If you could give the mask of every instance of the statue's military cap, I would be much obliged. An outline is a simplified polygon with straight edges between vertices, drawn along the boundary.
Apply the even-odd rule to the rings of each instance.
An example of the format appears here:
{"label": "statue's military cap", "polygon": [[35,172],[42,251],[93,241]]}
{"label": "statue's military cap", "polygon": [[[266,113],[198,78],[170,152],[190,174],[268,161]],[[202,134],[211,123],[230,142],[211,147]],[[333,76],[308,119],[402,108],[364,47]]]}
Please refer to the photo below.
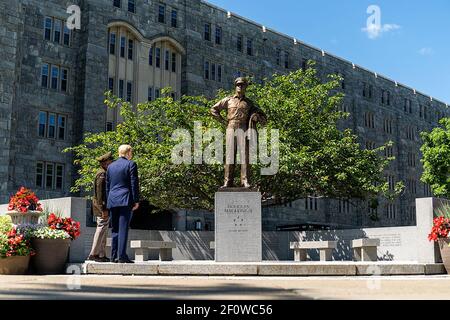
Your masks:
{"label": "statue's military cap", "polygon": [[107,153],[101,156],[96,158],[97,161],[102,162],[109,160],[113,160],[112,153],[110,152]]}
{"label": "statue's military cap", "polygon": [[236,86],[241,83],[246,84],[244,85],[248,85],[249,83],[248,79],[244,77],[238,77],[237,80],[236,78],[234,82],[235,86]]}

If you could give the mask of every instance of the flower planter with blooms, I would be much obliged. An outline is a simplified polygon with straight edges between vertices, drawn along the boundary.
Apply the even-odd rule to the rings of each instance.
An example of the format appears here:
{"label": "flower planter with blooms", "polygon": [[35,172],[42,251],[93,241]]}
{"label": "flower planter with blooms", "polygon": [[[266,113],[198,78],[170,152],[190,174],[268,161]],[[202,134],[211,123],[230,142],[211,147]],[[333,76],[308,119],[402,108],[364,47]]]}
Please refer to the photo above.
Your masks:
{"label": "flower planter with blooms", "polygon": [[35,193],[25,187],[21,187],[14,196],[11,197],[9,202],[7,215],[11,217],[13,224],[17,225],[26,224],[37,224],[40,216],[42,215],[42,207]]}
{"label": "flower planter with blooms", "polygon": [[70,218],[61,218],[52,213],[48,217],[46,226],[36,228],[31,232],[32,238],[32,246],[36,251],[36,255],[31,258],[31,265],[34,272],[38,274],[59,274],[64,273],[64,268],[68,258],[71,240],[75,240],[80,234],[80,223]]}
{"label": "flower planter with blooms", "polygon": [[450,218],[446,218],[445,216],[437,216],[433,221],[433,226],[431,232],[428,237],[428,240],[438,242],[443,263],[445,267],[448,274],[450,274],[450,240],[449,236],[450,232]]}
{"label": "flower planter with blooms", "polygon": [[30,262],[30,256],[34,255],[34,251],[31,247],[30,242],[26,234],[22,233],[14,227],[8,217],[8,222],[4,217],[0,217],[0,274],[17,275],[25,274],[28,270],[29,260]]}

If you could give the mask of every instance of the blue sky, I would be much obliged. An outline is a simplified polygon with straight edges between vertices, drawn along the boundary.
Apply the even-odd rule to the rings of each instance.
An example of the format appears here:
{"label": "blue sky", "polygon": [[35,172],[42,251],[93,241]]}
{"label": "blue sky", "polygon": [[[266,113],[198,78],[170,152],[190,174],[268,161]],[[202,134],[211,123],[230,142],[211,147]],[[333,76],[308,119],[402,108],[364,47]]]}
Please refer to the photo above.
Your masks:
{"label": "blue sky", "polygon": [[[319,1],[293,0],[208,0],[208,2],[245,17],[333,54],[341,57],[408,86],[442,101],[450,104],[450,0],[380,0],[376,1],[356,0],[323,0]],[[367,10],[370,5],[378,5],[381,13],[381,29],[364,31],[369,17]]]}

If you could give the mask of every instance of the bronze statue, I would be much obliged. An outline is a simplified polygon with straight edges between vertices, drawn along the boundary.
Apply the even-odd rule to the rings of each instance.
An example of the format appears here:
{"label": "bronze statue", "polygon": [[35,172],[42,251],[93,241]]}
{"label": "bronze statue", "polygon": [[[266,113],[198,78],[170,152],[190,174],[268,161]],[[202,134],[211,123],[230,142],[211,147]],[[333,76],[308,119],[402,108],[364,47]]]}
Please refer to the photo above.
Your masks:
{"label": "bronze statue", "polygon": [[[267,121],[266,115],[249,99],[244,95],[248,86],[248,79],[240,77],[235,80],[235,95],[223,99],[211,108],[211,114],[221,122],[227,124],[226,143],[227,154],[231,149],[232,155],[232,162],[228,157],[225,166],[225,178],[224,185],[220,188],[229,188],[234,186],[234,172],[236,160],[237,145],[239,145],[241,152],[241,187],[250,188],[251,186],[249,180],[250,171],[249,160],[249,143],[247,134],[235,135],[235,130],[241,129],[246,134],[248,129],[255,129],[257,121],[264,125]],[[219,114],[223,110],[227,111],[227,121]]]}

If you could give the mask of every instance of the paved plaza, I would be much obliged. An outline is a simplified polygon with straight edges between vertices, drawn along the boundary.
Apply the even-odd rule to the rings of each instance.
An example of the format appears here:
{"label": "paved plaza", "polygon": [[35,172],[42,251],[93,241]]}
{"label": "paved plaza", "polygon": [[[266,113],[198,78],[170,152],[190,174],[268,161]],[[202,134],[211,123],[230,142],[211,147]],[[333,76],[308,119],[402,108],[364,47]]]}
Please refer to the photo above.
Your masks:
{"label": "paved plaza", "polygon": [[398,299],[450,299],[450,276],[439,275],[435,276],[338,277],[191,277],[175,276],[171,277],[163,276],[109,276],[93,275],[71,276],[59,275],[57,276],[0,276],[0,299],[256,299],[261,300],[292,299],[381,299],[385,300]]}

